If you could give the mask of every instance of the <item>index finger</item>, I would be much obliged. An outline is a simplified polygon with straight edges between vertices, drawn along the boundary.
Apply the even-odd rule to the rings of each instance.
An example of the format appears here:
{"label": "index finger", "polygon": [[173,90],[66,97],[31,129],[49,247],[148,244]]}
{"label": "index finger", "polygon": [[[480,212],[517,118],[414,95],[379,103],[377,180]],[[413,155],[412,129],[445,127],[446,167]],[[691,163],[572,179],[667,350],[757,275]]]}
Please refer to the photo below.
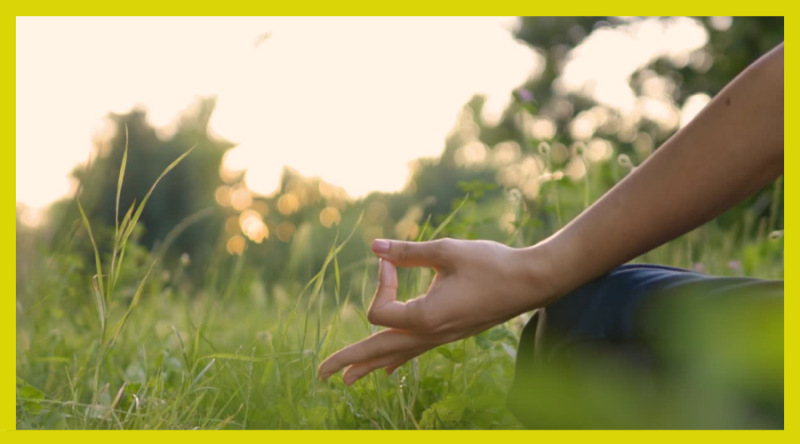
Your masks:
{"label": "index finger", "polygon": [[419,337],[405,331],[393,329],[378,332],[363,340],[349,346],[333,354],[320,365],[318,371],[319,377],[324,380],[347,366],[395,354],[404,354],[423,345]]}
{"label": "index finger", "polygon": [[421,301],[402,302],[397,300],[397,290],[398,282],[397,271],[394,265],[386,259],[381,259],[379,269],[379,281],[375,295],[367,313],[368,321],[374,325],[406,330],[414,330],[419,324],[416,314],[420,311],[417,306]]}

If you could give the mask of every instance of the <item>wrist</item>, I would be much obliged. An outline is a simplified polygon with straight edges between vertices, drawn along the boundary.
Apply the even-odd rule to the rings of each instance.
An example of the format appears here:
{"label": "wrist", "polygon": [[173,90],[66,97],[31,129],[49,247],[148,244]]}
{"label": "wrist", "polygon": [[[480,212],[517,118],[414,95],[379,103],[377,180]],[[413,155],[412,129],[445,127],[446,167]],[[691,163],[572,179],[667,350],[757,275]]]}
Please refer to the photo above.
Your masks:
{"label": "wrist", "polygon": [[521,275],[529,287],[537,290],[531,304],[530,309],[538,308],[549,304],[562,296],[566,293],[566,285],[560,278],[567,273],[563,270],[558,269],[555,251],[550,243],[544,241],[530,247],[517,249],[518,257],[516,261],[522,268]]}

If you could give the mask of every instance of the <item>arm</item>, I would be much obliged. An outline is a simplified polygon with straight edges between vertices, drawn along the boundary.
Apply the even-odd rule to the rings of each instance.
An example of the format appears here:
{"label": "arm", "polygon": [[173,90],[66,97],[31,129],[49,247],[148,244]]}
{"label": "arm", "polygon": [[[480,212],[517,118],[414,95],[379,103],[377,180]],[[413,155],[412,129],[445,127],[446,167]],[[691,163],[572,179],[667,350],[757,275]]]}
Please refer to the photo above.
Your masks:
{"label": "arm", "polygon": [[[437,346],[471,336],[532,309],[544,306],[619,265],[706,222],[783,173],[783,44],[751,66],[728,85],[689,125],[678,132],[638,168],[567,226],[543,242],[525,249],[515,249],[494,242],[445,239],[421,243],[380,240],[373,242],[373,251],[381,260],[379,285],[367,315],[372,324],[390,327],[335,353],[319,366],[319,375],[323,380],[345,367],[344,381],[349,385],[377,368],[385,368],[389,374],[404,362]],[[397,278],[395,266],[434,268],[437,274],[426,295],[404,302],[396,300]]]}
{"label": "arm", "polygon": [[544,254],[552,260],[552,284],[559,294],[563,294],[648,251],[695,228],[717,216],[745,197],[770,183],[783,173],[784,113],[784,49],[783,43],[752,65],[723,89],[693,121],[667,141],[645,162],[582,214],[549,239],[531,248],[529,254]]}

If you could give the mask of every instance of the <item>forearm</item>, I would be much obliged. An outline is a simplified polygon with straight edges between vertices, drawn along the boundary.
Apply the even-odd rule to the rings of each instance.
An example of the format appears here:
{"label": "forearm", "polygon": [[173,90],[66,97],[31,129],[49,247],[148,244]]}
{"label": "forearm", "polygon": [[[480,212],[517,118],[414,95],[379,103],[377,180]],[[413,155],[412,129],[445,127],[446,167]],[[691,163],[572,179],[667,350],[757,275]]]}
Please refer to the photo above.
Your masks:
{"label": "forearm", "polygon": [[548,258],[548,275],[555,292],[560,296],[628,261],[707,222],[752,193],[765,186],[783,173],[783,44],[748,68],[719,93],[692,122],[673,136],[650,157],[605,195],[555,235],[531,248],[527,252]]}

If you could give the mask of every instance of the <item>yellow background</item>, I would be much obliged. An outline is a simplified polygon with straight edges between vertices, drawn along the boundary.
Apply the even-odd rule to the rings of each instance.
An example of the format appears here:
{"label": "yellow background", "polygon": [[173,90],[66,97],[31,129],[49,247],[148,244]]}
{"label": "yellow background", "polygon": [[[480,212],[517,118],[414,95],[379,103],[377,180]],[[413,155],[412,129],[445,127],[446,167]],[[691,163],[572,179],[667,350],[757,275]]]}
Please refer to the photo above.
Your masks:
{"label": "yellow background", "polygon": [[[791,10],[789,2],[699,1],[672,0],[668,2],[632,1],[605,3],[594,1],[546,2],[511,0],[476,1],[472,0],[453,1],[407,0],[397,4],[364,0],[340,2],[309,0],[295,3],[263,1],[259,2],[179,1],[172,2],[145,0],[116,2],[102,1],[77,2],[42,0],[3,6],[16,16],[35,15],[383,15],[785,15]],[[15,442],[58,441],[88,443],[109,441],[138,443],[144,440],[161,439],[165,440],[190,439],[192,443],[213,442],[228,439],[268,442],[287,441],[325,443],[374,442],[380,440],[380,444],[437,442],[485,443],[500,439],[509,442],[581,442],[604,443],[713,442],[717,441],[750,443],[798,441],[798,437],[793,438],[797,408],[793,398],[799,393],[795,379],[798,358],[796,352],[800,319],[787,319],[785,330],[785,431],[749,431],[741,432],[699,431],[633,431],[584,432],[580,431],[455,431],[441,432],[396,431],[388,432],[346,431],[242,431],[222,436],[217,432],[132,431],[128,432],[26,432],[5,435]],[[15,227],[11,225],[10,202],[6,229],[1,230],[3,250],[2,277],[5,310],[0,311],[3,334],[1,342],[3,361],[0,390],[0,430],[15,430],[15,334],[16,310],[14,305],[16,256]],[[2,180],[10,195],[15,187],[15,136],[15,112],[10,104],[14,88],[8,84],[5,88],[6,109],[2,124],[4,138],[9,144],[1,153],[9,156],[3,164]],[[790,174],[785,180],[785,229],[789,233],[785,240],[785,275],[792,276],[793,270],[800,271],[800,262],[794,258],[793,234],[795,182]],[[792,55],[791,26],[786,26],[789,43],[786,92],[787,122],[798,116],[795,98],[800,98],[797,87],[791,80],[796,78],[798,60]],[[8,16],[2,32],[6,37],[4,48],[6,67],[3,72],[10,82],[15,73],[15,27]],[[786,167],[800,169],[800,157],[793,148],[798,139],[798,126],[786,126]],[[798,318],[797,288],[790,277],[785,286],[785,317]]]}

